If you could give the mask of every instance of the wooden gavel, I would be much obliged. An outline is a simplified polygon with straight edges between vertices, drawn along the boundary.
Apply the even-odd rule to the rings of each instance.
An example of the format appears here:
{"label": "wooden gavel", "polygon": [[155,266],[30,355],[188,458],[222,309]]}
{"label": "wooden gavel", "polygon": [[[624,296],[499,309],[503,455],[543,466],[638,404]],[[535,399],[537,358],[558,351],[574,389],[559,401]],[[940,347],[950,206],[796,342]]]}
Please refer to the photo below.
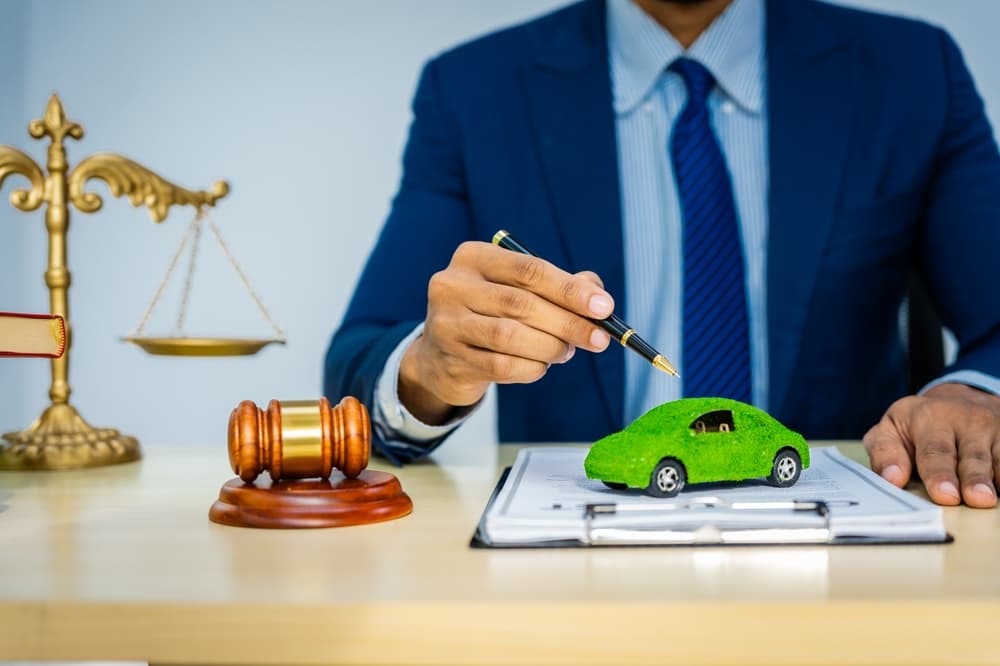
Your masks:
{"label": "wooden gavel", "polygon": [[338,469],[348,478],[356,478],[368,464],[371,446],[371,428],[368,412],[364,405],[354,397],[346,396],[333,408],[325,397],[310,401],[285,401],[271,400],[266,411],[250,400],[243,401],[232,411],[228,426],[228,450],[231,468],[244,482],[251,483],[263,471],[268,471],[272,481],[315,477],[328,478],[333,469]]}

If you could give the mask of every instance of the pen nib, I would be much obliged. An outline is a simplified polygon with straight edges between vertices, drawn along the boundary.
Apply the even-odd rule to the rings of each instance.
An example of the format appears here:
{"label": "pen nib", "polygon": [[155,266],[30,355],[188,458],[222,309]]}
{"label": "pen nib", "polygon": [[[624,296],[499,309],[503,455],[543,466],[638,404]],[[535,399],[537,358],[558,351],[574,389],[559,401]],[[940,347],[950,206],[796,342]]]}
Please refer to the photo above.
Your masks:
{"label": "pen nib", "polygon": [[653,360],[652,364],[657,368],[675,377],[679,377],[679,374],[673,366],[661,355],[657,355]]}

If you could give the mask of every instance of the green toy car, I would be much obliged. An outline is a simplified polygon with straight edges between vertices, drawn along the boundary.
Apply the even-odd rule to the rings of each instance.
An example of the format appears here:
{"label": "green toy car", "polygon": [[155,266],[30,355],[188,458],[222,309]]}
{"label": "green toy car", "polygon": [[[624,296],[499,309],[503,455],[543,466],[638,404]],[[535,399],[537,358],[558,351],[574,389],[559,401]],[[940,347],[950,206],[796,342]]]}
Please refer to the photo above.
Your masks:
{"label": "green toy car", "polygon": [[724,398],[686,398],[661,405],[649,411],[623,430],[603,438],[593,444],[585,460],[585,470],[588,478],[599,480],[612,489],[643,488],[647,494],[657,497],[674,497],[688,483],[735,481],[764,477],[774,486],[787,487],[796,483],[803,469],[809,466],[809,450],[805,439],[760,409],[738,401]]}

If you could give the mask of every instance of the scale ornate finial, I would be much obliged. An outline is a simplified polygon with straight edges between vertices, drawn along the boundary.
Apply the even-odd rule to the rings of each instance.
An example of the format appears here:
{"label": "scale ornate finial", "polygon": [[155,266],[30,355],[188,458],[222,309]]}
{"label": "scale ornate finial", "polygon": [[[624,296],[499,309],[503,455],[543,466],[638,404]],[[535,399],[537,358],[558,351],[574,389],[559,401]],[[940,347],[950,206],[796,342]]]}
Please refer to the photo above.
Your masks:
{"label": "scale ornate finial", "polygon": [[43,118],[31,121],[29,125],[29,134],[36,139],[40,139],[44,136],[50,136],[54,144],[61,144],[66,135],[78,140],[82,138],[84,134],[82,126],[75,122],[68,121],[60,99],[57,94],[53,93],[50,98]]}

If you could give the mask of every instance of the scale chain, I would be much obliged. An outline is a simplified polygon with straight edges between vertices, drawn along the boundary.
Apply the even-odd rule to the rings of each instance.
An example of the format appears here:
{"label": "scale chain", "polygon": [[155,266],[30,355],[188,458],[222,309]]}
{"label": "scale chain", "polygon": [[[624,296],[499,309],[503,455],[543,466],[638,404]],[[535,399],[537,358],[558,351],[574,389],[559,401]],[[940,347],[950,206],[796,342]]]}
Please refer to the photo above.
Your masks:
{"label": "scale chain", "polygon": [[183,326],[193,280],[193,274],[200,242],[202,223],[207,220],[208,225],[226,257],[237,274],[244,288],[251,297],[260,313],[270,325],[277,337],[277,341],[284,343],[287,339],[283,331],[273,319],[250,283],[248,278],[228,247],[214,221],[206,211],[199,207],[167,269],[166,273],[158,286],[137,327],[130,337],[141,337],[147,323],[182,255],[192,234],[194,239],[178,316],[175,326],[175,333],[183,336]]}
{"label": "scale chain", "polygon": [[212,231],[224,253],[239,277],[244,287],[249,293],[260,312],[271,326],[275,333],[282,342],[286,341],[287,339],[283,331],[272,318],[254,289],[232,253],[230,251],[215,223],[211,216],[206,216],[210,230]]}
{"label": "scale chain", "polygon": [[198,219],[197,214],[194,222],[189,225],[176,252],[168,266],[166,273],[157,288],[140,321],[131,337],[141,337],[144,331],[145,327],[152,312],[159,300],[173,271],[174,271],[191,235],[195,230],[195,223]]}
{"label": "scale chain", "polygon": [[180,337],[184,337],[183,327],[187,309],[200,242],[202,230],[202,222],[204,215],[203,211],[199,208],[192,223],[194,230],[194,238],[192,244],[188,268],[185,278],[185,282],[178,315],[175,325],[175,334]]}

